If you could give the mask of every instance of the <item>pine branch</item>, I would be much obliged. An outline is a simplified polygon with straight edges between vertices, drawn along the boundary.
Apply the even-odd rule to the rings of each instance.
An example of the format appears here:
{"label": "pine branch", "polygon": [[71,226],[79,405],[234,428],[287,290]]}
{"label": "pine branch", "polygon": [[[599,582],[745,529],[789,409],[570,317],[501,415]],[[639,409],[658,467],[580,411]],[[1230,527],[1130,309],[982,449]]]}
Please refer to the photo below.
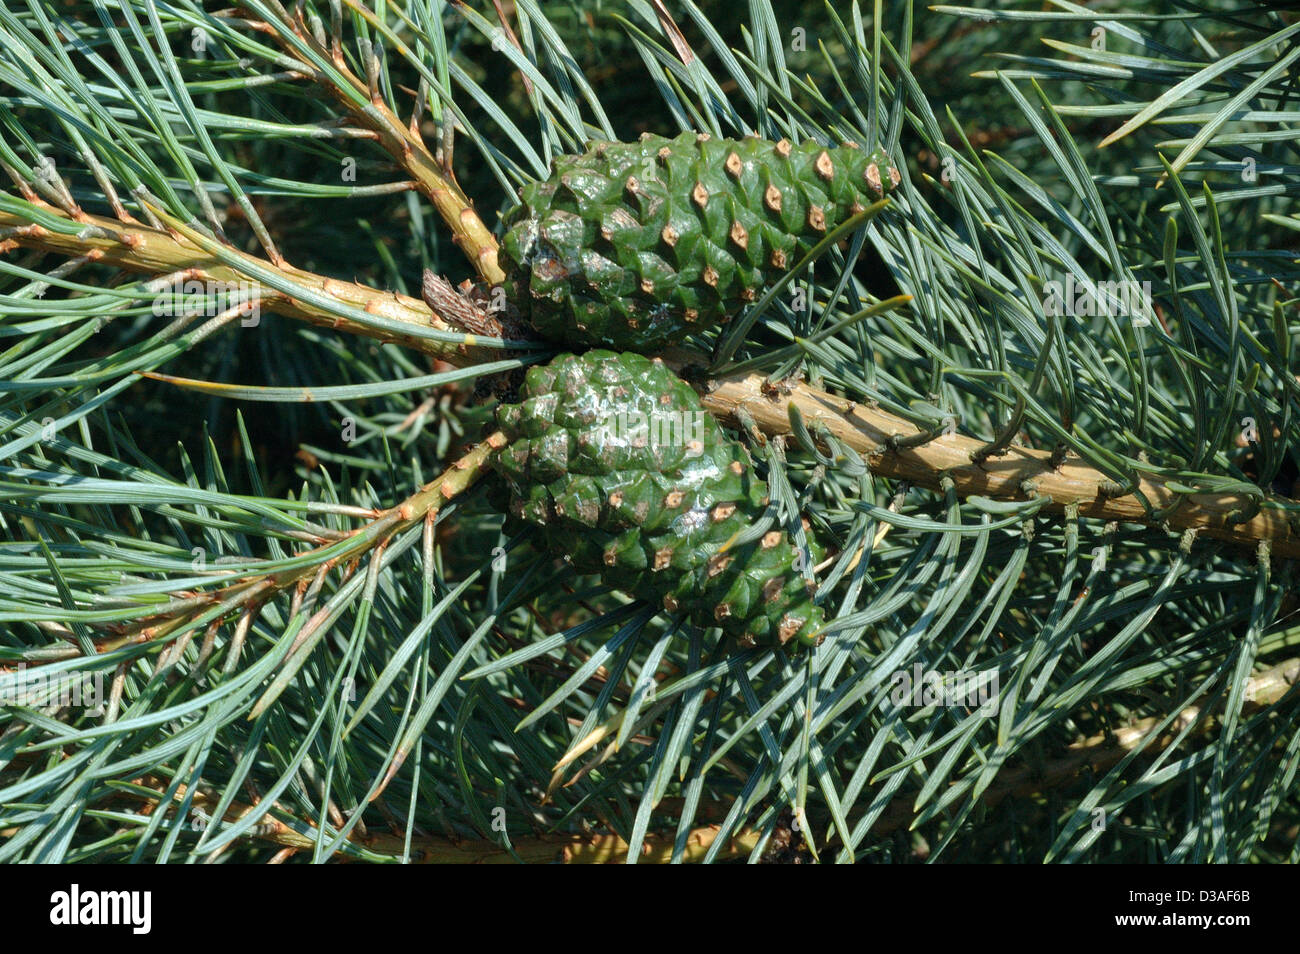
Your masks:
{"label": "pine branch", "polygon": [[[957,434],[937,435],[918,444],[915,439],[928,436],[921,428],[899,417],[799,384],[783,399],[765,394],[766,376],[755,374],[722,380],[704,396],[705,405],[718,417],[738,422],[739,414],[748,414],[768,436],[793,434],[788,408],[795,407],[814,435],[822,428],[849,447],[867,456],[873,473],[937,490],[945,479],[952,481],[959,496],[981,495],[1006,500],[1049,497],[1048,511],[1059,512],[1076,505],[1081,516],[1107,521],[1143,523],[1176,531],[1193,531],[1247,548],[1265,542],[1276,557],[1300,557],[1300,502],[1267,493],[1177,493],[1167,480],[1153,473],[1141,474],[1136,492],[1115,494],[1116,480],[1072,458],[1058,459],[1054,453],[1013,445],[997,456],[975,463],[984,442]],[[1151,513],[1163,509],[1168,514],[1162,518]]]}
{"label": "pine branch", "polygon": [[[194,594],[180,594],[166,606],[126,625],[114,625],[112,635],[94,642],[97,653],[111,652],[124,646],[143,642],[162,643],[192,632],[195,625],[214,624],[238,611],[248,620],[271,598],[304,585],[337,566],[352,566],[368,552],[380,551],[393,537],[423,522],[431,522],[441,508],[474,485],[485,474],[492,451],[504,444],[504,436],[495,432],[452,464],[450,468],[401,502],[377,514],[372,520],[348,534],[342,541],[328,541],[305,555],[308,560],[295,568],[245,576],[211,591]],[[327,619],[319,613],[301,631],[297,644],[305,643],[313,630]],[[48,654],[47,663],[79,655],[75,644],[68,645],[65,652]]]}
{"label": "pine branch", "polygon": [[[1098,776],[1141,747],[1143,758],[1153,759],[1182,738],[1184,729],[1195,725],[1198,733],[1207,734],[1216,723],[1195,706],[1180,711],[1170,728],[1153,739],[1148,737],[1165,719],[1153,716],[1113,731],[1097,734],[1070,745],[1066,753],[1041,765],[1027,765],[1005,771],[980,800],[989,808],[1008,798],[1023,798],[1069,784],[1088,772]],[[548,863],[558,861],[568,864],[617,863],[626,859],[627,842],[615,835],[554,834],[512,838],[510,850],[491,841],[412,834],[409,839],[411,861],[424,864]],[[315,843],[315,825],[300,819],[285,820],[260,807],[236,802],[224,812],[223,821],[232,824],[255,812],[261,820],[251,834],[297,852],[311,850]],[[1300,680],[1300,658],[1291,658],[1252,677],[1246,689],[1247,711],[1255,712],[1281,701]],[[394,832],[352,832],[347,839],[353,846],[396,861],[406,855],[408,836]],[[879,836],[907,828],[915,817],[912,794],[896,797],[871,828]],[[121,788],[119,794],[148,801],[145,815],[152,813],[165,797],[167,782],[149,775]],[[708,852],[719,832],[717,823],[697,827],[687,835],[681,861],[698,862]],[[743,829],[730,838],[717,860],[737,860],[750,854],[762,836],[758,830]],[[639,860],[645,863],[666,863],[672,857],[674,838],[653,833],[646,837]],[[218,797],[206,790],[198,790],[190,801],[191,811],[216,804]],[[184,802],[186,790],[181,784],[171,798],[177,804]]]}
{"label": "pine branch", "polygon": [[[944,479],[952,479],[960,496],[982,495],[1005,500],[1049,497],[1048,511],[1059,512],[1077,504],[1081,516],[1107,521],[1164,525],[1174,531],[1191,530],[1244,547],[1265,541],[1277,557],[1300,557],[1300,503],[1268,493],[1177,493],[1156,473],[1142,474],[1135,492],[1115,493],[1116,479],[1073,459],[1060,460],[1052,453],[1013,444],[996,457],[975,462],[985,443],[959,434],[941,435],[917,446],[914,441],[925,432],[907,420],[798,383],[784,403],[768,395],[763,375],[753,374],[721,379],[703,398],[712,413],[734,422],[743,410],[770,436],[792,434],[788,406],[792,404],[814,429],[821,426],[854,450],[870,456],[873,472],[937,490]],[[220,262],[191,241],[156,229],[90,216],[87,229],[64,234],[0,210],[1,244],[46,250],[73,257],[85,256],[132,271],[191,274],[219,281],[249,281],[252,275]],[[475,346],[472,334],[456,347],[437,340],[369,327],[271,289],[261,306],[285,316],[407,346],[461,366],[500,357]],[[285,265],[282,270],[303,286],[396,323],[456,332],[423,302],[367,286],[317,275]],[[678,352],[674,359],[679,366],[700,363],[700,357]],[[58,209],[42,208],[41,213],[72,219]]]}
{"label": "pine branch", "polygon": [[[364,81],[348,70],[337,34],[327,48],[312,32],[297,6],[291,21],[268,16],[259,4],[245,4],[266,22],[285,51],[294,56],[306,55],[314,63],[330,62],[330,69],[313,68],[309,76],[349,114],[354,122],[376,134],[379,144],[408,172],[420,192],[432,203],[452,232],[454,240],[487,284],[498,285],[506,278],[497,260],[497,242],[453,178],[448,166],[433,157],[414,124],[403,124],[384,100],[376,83]],[[353,0],[346,0],[347,6],[378,29],[386,29],[366,6]],[[379,67],[375,61],[367,72],[377,78]],[[403,53],[410,53],[398,38],[391,37]],[[374,60],[373,48],[369,55]]]}
{"label": "pine branch", "polygon": [[[1193,735],[1206,735],[1218,724],[1214,718],[1195,705],[1180,711],[1166,730],[1152,738],[1151,734],[1167,719],[1163,715],[1135,720],[1131,725],[1087,737],[1071,744],[1063,754],[1039,764],[1026,764],[1005,770],[981,797],[981,803],[990,808],[1008,798],[1024,798],[1065,786],[1088,774],[1099,776],[1139,749],[1143,758],[1153,759],[1184,738],[1183,732],[1193,726]],[[1245,687],[1245,712],[1259,712],[1284,700],[1300,680],[1300,658],[1290,658],[1253,676]],[[872,827],[873,833],[884,834],[908,828],[916,816],[913,804],[914,795],[895,797]]]}
{"label": "pine branch", "polygon": [[[198,280],[219,285],[247,284],[253,288],[258,308],[323,327],[402,346],[429,355],[468,364],[498,359],[498,351],[476,345],[475,337],[431,310],[425,303],[411,297],[313,273],[284,264],[278,266],[228,248],[225,262],[178,232],[83,213],[80,222],[58,208],[31,203],[29,216],[0,209],[0,254],[14,248],[37,249],[143,274],[173,276],[176,281]],[[284,293],[260,281],[246,268],[232,261],[275,270],[304,290],[381,320],[371,325],[319,305],[305,298]],[[68,222],[67,230],[45,227],[40,219]],[[461,338],[458,343],[427,335],[427,330]]]}
{"label": "pine branch", "polygon": [[[516,0],[489,19],[467,3],[247,0],[234,11],[179,4],[60,5],[24,0],[0,12],[0,169],[16,186],[0,199],[0,245],[6,278],[0,574],[6,582],[0,663],[112,679],[106,714],[30,692],[0,720],[0,860],[23,860],[272,858],[395,860],[514,860],[492,841],[483,812],[505,806],[527,860],[626,859],[620,838],[551,833],[598,824],[667,861],[675,822],[690,860],[753,856],[788,811],[826,826],[841,860],[897,858],[888,832],[916,828],[949,859],[1285,860],[1300,848],[1259,836],[1296,825],[1297,722],[1294,606],[1297,502],[1280,495],[1296,480],[1295,265],[1287,226],[1296,137],[1290,103],[1297,27],[1269,12],[1196,10],[1169,20],[1140,2],[1118,22],[1095,10],[958,9],[965,20],[844,3],[799,10],[817,51],[794,52],[773,3],[690,5],[676,22],[658,2],[618,10]],[[711,412],[751,435],[779,508],[797,507],[848,544],[823,588],[838,628],[807,654],[740,653],[557,567],[553,554],[508,550],[508,572],[484,556],[501,535],[495,513],[440,505],[435,473],[489,415],[419,372],[410,354],[438,356],[470,376],[523,344],[479,313],[481,299],[438,281],[424,303],[382,291],[446,248],[424,229],[430,202],[482,280],[499,280],[495,241],[469,200],[546,173],[547,160],[592,140],[675,126],[725,135],[878,141],[909,168],[892,210],[807,271],[807,302],[782,295],[717,349],[732,370],[700,384]],[[230,435],[214,400],[203,459],[190,459],[197,433],[153,425],[167,392],[138,373],[235,400],[310,401],[360,422],[358,440],[305,433],[292,412],[272,420],[316,457],[303,469],[268,456],[262,433]],[[239,304],[191,331],[205,304],[193,296],[163,324],[146,296],[174,279],[252,287],[257,308],[345,335],[269,323],[260,336],[226,335]],[[958,704],[882,705],[885,681],[911,667],[1000,674],[997,715]],[[1087,287],[1151,280],[1150,322],[1083,309],[1047,316],[1043,281],[1067,277]],[[347,141],[375,142],[400,181],[333,181]],[[195,845],[163,811],[180,782],[218,823]],[[1089,808],[1129,814],[1142,834],[1087,832]],[[595,739],[604,745],[546,799],[546,779]],[[1089,559],[1079,516],[1106,522],[1104,559]],[[138,816],[116,799],[143,772],[155,772]],[[907,313],[844,317],[899,292],[912,298]],[[315,274],[287,266],[277,250],[310,239]],[[277,387],[214,384],[178,374],[241,375],[255,371]],[[993,84],[962,79],[989,52],[1002,57]],[[452,173],[453,133],[469,147],[465,191]],[[1122,522],[1182,533],[1180,547]],[[669,356],[690,381],[703,356]],[[246,254],[226,233],[256,238],[262,257]],[[1028,797],[1042,810],[984,810]],[[350,348],[345,334],[403,346]],[[119,282],[111,268],[164,278]],[[817,386],[781,379],[804,367]],[[199,32],[208,49],[177,53]],[[1099,25],[1108,43],[1079,45]],[[948,414],[968,436],[939,430]]]}

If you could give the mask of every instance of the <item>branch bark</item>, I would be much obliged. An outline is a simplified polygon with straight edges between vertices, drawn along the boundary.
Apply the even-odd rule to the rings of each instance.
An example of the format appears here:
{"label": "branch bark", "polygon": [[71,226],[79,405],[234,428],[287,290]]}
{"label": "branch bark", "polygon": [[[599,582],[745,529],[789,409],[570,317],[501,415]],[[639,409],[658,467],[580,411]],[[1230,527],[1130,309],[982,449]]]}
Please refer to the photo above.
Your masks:
{"label": "branch bark", "polygon": [[1109,521],[1162,525],[1175,532],[1190,529],[1207,536],[1248,547],[1266,542],[1274,556],[1300,558],[1300,534],[1288,519],[1288,512],[1300,514],[1300,503],[1268,494],[1258,512],[1248,519],[1239,518],[1254,509],[1250,496],[1234,493],[1178,494],[1156,475],[1142,473],[1138,491],[1157,509],[1165,509],[1181,497],[1183,502],[1162,522],[1152,519],[1137,493],[1110,497],[1102,490],[1112,479],[1069,454],[1060,466],[1053,466],[1050,452],[1013,445],[1002,454],[975,464],[973,456],[986,442],[957,434],[943,435],[919,446],[889,449],[890,438],[911,438],[924,432],[903,418],[803,385],[795,386],[789,395],[770,396],[764,393],[765,376],[752,374],[721,380],[702,399],[707,408],[718,417],[735,422],[742,411],[750,416],[767,435],[791,435],[789,406],[797,408],[812,434],[824,426],[833,436],[865,457],[875,475],[907,480],[924,488],[938,489],[944,476],[953,479],[959,496],[981,495],[1001,499],[1030,499],[1031,495],[1051,498],[1046,510],[1059,513],[1073,503],[1081,516]]}
{"label": "branch bark", "polygon": [[[484,280],[491,286],[504,282],[505,274],[498,263],[498,244],[454,179],[449,168],[440,163],[429,150],[418,131],[398,118],[379,94],[349,70],[342,58],[320,43],[302,18],[299,5],[291,22],[278,21],[269,23],[277,40],[289,55],[297,57],[298,52],[281,31],[288,29],[294,33],[296,41],[309,47],[320,56],[332,61],[332,68],[351,88],[344,89],[330,76],[306,66],[309,76],[349,114],[354,122],[376,134],[378,142],[413,180],[418,190],[430,201],[452,232],[454,240]],[[381,25],[366,5],[349,1],[348,7],[375,26]]]}
{"label": "branch bark", "polygon": [[[84,214],[76,232],[71,234],[48,229],[14,213],[0,210],[0,254],[16,248],[36,249],[148,275],[177,275],[181,281],[196,280],[221,285],[243,284],[257,288],[260,296],[258,307],[294,319],[401,346],[454,362],[460,366],[500,359],[499,350],[474,345],[472,335],[467,335],[464,344],[452,344],[418,335],[377,329],[265,286],[250,275],[224,263],[183,236],[136,222],[122,222],[108,217]],[[411,326],[413,333],[426,328],[461,335],[467,330],[432,312],[426,302],[393,292],[327,277],[283,264],[277,266],[259,259],[257,264],[280,272],[307,289],[379,317]],[[71,217],[53,207],[41,205],[38,211],[72,221]]]}

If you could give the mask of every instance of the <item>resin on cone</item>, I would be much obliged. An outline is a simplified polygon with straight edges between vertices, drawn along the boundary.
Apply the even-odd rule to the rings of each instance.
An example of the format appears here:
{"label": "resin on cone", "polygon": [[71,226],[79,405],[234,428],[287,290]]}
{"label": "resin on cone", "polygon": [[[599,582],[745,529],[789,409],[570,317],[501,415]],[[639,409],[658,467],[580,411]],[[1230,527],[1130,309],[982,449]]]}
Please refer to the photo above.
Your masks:
{"label": "resin on cone", "polygon": [[658,360],[635,354],[593,350],[579,356],[563,354],[546,366],[529,368],[517,403],[498,409],[498,422],[509,442],[494,458],[494,468],[504,479],[510,517],[540,527],[547,551],[563,555],[578,571],[599,575],[606,584],[684,614],[701,626],[718,626],[745,644],[819,642],[823,615],[800,568],[822,556],[810,538],[808,552],[801,551],[784,530],[773,529],[741,543],[736,539],[767,510],[767,488],[742,445],[726,436],[693,389]]}

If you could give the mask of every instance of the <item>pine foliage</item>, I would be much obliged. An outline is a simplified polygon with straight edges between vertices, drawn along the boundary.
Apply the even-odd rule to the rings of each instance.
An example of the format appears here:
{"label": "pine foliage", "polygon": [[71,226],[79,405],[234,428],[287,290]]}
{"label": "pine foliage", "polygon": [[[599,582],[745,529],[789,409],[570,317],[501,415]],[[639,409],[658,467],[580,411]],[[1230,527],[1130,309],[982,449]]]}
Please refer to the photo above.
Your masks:
{"label": "pine foliage", "polygon": [[[1300,155],[1296,13],[1265,2],[983,3],[976,7],[854,2],[308,0],[12,1],[0,6],[0,647],[0,862],[667,860],[1274,862],[1300,860],[1300,713],[1294,561],[1300,554],[1296,361]],[[506,278],[496,239],[520,189],[593,141],[636,141],[641,133],[882,147],[903,174],[887,209],[820,243],[720,328],[693,328],[687,346],[707,408],[745,442],[772,500],[763,517],[796,532],[800,513],[829,548],[816,588],[827,636],[816,648],[746,647],[562,562],[533,528],[506,526],[489,490],[494,407],[471,383],[550,359],[552,347],[476,333],[418,300],[423,270],[490,290]],[[965,673],[997,691],[962,695]]]}

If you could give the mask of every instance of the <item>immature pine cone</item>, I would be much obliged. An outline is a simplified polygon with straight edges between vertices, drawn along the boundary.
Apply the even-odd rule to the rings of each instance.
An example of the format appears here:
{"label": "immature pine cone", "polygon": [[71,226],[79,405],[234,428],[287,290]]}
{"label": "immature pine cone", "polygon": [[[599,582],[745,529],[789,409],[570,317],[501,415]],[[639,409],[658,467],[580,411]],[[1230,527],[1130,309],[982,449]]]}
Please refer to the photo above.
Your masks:
{"label": "immature pine cone", "polygon": [[644,352],[725,321],[793,266],[827,232],[896,188],[901,176],[883,151],[759,139],[727,140],[689,133],[671,139],[647,134],[637,143],[599,142],[583,154],[558,157],[548,178],[523,187],[520,204],[504,216],[508,229],[500,246],[506,296],[543,337],[577,347],[596,345]]}
{"label": "immature pine cone", "polygon": [[[609,585],[682,613],[701,626],[718,626],[744,643],[819,642],[823,616],[800,569],[800,552],[784,530],[773,529],[750,543],[734,544],[734,538],[763,515],[768,503],[766,483],[757,476],[745,447],[726,436],[692,388],[656,359],[596,349],[580,356],[566,354],[527,372],[518,404],[501,406],[497,419],[509,442],[493,461],[510,495],[509,514],[541,528],[546,551],[561,555],[581,572],[597,574]],[[819,560],[822,552],[812,542],[804,559]]]}

